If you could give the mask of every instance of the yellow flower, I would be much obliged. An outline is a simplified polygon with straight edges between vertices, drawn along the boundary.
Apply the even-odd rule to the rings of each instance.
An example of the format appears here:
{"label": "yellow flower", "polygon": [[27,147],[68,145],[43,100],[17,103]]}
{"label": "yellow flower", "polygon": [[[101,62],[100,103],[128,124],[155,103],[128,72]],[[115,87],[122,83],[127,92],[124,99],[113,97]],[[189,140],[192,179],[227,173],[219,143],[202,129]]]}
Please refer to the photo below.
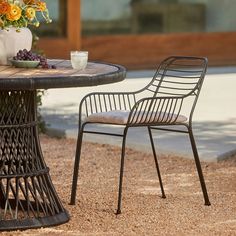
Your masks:
{"label": "yellow flower", "polygon": [[48,23],[52,22],[49,16],[49,11],[48,11],[46,2],[43,0],[0,0],[0,29],[6,29],[10,27],[10,26],[14,26],[18,28],[25,27],[30,24],[35,26],[38,27],[40,23],[37,19],[37,14],[41,14],[47,24]]}
{"label": "yellow flower", "polygon": [[46,11],[47,9],[46,3],[44,2],[38,2],[36,3],[37,7],[37,10],[40,11]]}
{"label": "yellow flower", "polygon": [[16,21],[20,19],[22,10],[21,9],[20,7],[14,4],[10,4],[10,8],[8,12],[7,11],[6,16],[7,20],[12,21]]}
{"label": "yellow flower", "polygon": [[10,7],[9,3],[5,2],[0,2],[0,14],[4,14],[3,15],[7,13],[8,11],[9,13]]}
{"label": "yellow flower", "polygon": [[30,20],[33,20],[35,17],[36,13],[34,8],[30,7],[28,7],[25,12],[26,13],[26,17]]}

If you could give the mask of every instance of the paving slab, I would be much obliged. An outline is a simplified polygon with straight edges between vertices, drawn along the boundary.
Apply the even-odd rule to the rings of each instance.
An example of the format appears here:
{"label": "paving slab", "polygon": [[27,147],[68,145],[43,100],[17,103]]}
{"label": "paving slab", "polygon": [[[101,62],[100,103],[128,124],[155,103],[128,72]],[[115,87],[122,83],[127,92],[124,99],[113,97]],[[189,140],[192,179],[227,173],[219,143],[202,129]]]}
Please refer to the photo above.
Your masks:
{"label": "paving slab", "polygon": [[[236,111],[235,107],[236,95],[236,67],[218,67],[216,68],[209,68],[204,83],[193,118],[193,128],[199,153],[201,159],[207,161],[218,161],[229,157],[236,153]],[[57,89],[51,89],[46,91],[42,99],[43,105],[41,108],[41,114],[48,125],[48,133],[59,136],[63,136],[77,138],[78,105],[83,96],[90,92],[101,91],[134,91],[144,86],[149,82],[155,71],[153,70],[144,70],[140,71],[131,71],[127,73],[127,78],[123,81],[118,83],[93,87]],[[190,158],[192,158],[192,152],[189,140],[186,134],[173,133],[160,131],[154,131],[154,138],[158,153],[170,153]],[[134,128],[129,130],[127,141],[128,146],[138,150],[147,151],[151,151],[147,130],[144,128]],[[107,143],[120,146],[121,142],[119,138],[108,136],[90,135],[86,135],[85,139],[92,142]],[[111,129],[110,125],[102,128]]]}

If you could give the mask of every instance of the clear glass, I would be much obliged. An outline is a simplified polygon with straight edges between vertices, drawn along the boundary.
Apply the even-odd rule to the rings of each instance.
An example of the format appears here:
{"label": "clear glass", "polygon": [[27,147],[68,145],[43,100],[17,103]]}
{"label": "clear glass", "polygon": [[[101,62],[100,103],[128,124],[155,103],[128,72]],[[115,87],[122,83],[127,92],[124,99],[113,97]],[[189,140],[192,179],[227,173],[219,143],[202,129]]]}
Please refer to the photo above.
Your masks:
{"label": "clear glass", "polygon": [[82,30],[82,34],[86,36],[93,35],[120,34],[134,34],[171,33],[194,32],[228,32],[236,31],[236,19],[235,14],[236,4],[236,0],[163,0],[93,0],[81,0]]}
{"label": "clear glass", "polygon": [[72,51],[70,52],[71,62],[73,69],[81,70],[86,68],[88,60],[88,52],[86,51]]}

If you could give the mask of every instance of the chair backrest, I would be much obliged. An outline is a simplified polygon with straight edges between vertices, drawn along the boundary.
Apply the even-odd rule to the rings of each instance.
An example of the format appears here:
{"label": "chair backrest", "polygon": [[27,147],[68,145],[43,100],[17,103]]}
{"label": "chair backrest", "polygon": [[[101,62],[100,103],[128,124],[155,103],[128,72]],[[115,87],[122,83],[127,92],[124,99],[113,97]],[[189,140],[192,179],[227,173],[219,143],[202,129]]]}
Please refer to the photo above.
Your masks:
{"label": "chair backrest", "polygon": [[[141,96],[150,97],[165,97],[169,98],[173,97],[177,97],[182,98],[178,102],[174,103],[174,105],[166,100],[167,102],[162,105],[162,111],[175,112],[183,114],[191,120],[202,85],[206,72],[208,63],[207,58],[201,57],[179,56],[171,56],[161,62],[159,66],[150,83],[145,87],[139,91]],[[151,103],[147,106],[149,111],[154,110],[160,109],[160,105],[154,105]]]}
{"label": "chair backrest", "polygon": [[[132,92],[104,93],[95,93],[89,94],[82,99],[80,106],[80,114],[85,113],[85,116],[89,116],[90,114],[115,110],[131,110],[129,118],[129,123],[136,124],[145,124],[146,122],[153,123],[157,123],[157,122],[169,124],[175,122],[180,114],[184,115],[191,121],[193,113],[205,75],[207,67],[207,59],[199,57],[171,56],[163,61],[159,66],[150,83],[140,90]],[[161,114],[165,114],[160,120],[155,118],[161,117]],[[156,97],[163,97],[157,100]],[[81,126],[81,117],[79,123]]]}
{"label": "chair backrest", "polygon": [[204,79],[207,67],[207,58],[197,57],[176,56],[172,56],[162,61],[157,70],[152,80],[144,89],[147,90],[154,96],[190,96],[188,95],[198,96]]}

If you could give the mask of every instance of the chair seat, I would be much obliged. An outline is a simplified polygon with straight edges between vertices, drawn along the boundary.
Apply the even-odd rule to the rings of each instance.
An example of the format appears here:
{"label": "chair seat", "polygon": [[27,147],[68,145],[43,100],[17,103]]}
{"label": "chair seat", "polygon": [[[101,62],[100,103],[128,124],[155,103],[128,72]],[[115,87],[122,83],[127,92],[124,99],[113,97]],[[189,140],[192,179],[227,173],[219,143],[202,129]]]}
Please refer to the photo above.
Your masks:
{"label": "chair seat", "polygon": [[[85,120],[85,122],[98,123],[103,123],[116,124],[123,125],[127,124],[130,112],[131,111],[125,110],[114,110],[112,111],[96,113],[89,115]],[[144,112],[140,112],[139,115],[134,116],[134,118],[131,123],[183,123],[187,121],[187,117],[183,116],[184,115],[179,115],[167,113],[155,113],[155,114]]]}

